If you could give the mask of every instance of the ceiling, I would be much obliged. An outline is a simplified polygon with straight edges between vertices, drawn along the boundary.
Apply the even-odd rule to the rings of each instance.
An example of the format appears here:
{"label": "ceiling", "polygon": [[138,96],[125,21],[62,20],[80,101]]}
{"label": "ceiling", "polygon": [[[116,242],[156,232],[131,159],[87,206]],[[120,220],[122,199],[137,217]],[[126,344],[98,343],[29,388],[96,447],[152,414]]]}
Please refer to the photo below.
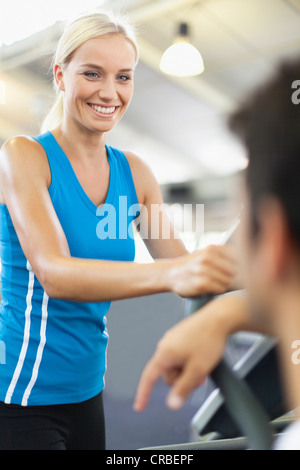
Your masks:
{"label": "ceiling", "polygon": [[[110,0],[106,0],[101,7],[124,8],[137,26],[139,43],[141,48],[141,59],[136,71],[135,92],[131,105],[123,119],[108,137],[108,143],[135,152],[149,163],[161,184],[178,183],[189,181],[203,181],[203,186],[212,193],[212,186],[206,182],[218,180],[218,184],[213,186],[214,194],[224,190],[224,184],[219,184],[246,166],[243,150],[228,132],[225,125],[226,117],[251,90],[273,72],[279,60],[300,54],[300,0]],[[50,64],[53,51],[61,30],[61,23],[56,24],[21,41],[0,48],[0,81],[5,82],[5,98],[0,105],[0,143],[17,134],[37,134],[42,120],[53,98],[51,84]],[[178,25],[183,20],[190,25],[191,39],[203,56],[206,71],[198,77],[172,79],[159,72],[159,63],[162,53],[173,41]],[[0,0],[0,11],[4,9],[10,0]],[[14,17],[10,26],[14,29]]]}

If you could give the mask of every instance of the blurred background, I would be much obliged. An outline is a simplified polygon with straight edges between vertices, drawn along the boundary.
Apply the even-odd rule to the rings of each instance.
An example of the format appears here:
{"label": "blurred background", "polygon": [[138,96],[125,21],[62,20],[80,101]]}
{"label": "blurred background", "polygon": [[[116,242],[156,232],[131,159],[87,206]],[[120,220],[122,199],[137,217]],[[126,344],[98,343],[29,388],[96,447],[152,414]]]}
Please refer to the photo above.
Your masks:
{"label": "blurred background", "polygon": [[[53,101],[51,62],[54,49],[66,21],[90,9],[100,8],[124,11],[136,26],[142,55],[136,71],[134,97],[130,107],[123,119],[109,135],[108,144],[135,152],[150,165],[161,186],[165,202],[176,207],[178,227],[185,242],[191,250],[219,240],[235,218],[239,205],[238,189],[239,177],[248,164],[243,148],[226,130],[226,118],[251,91],[273,73],[281,59],[297,56],[300,52],[300,0],[72,0],[53,0],[46,4],[36,0],[0,0],[0,143],[18,134],[38,135],[42,120]],[[162,383],[157,384],[148,411],[138,415],[132,411],[132,402],[139,375],[163,332],[184,316],[184,301],[176,296],[167,294],[113,303],[108,319],[108,328],[110,335],[105,393],[108,449],[128,449],[181,442],[194,438],[189,427],[190,420],[207,393],[207,385],[196,391],[183,410],[175,413],[167,410],[164,405],[166,389]],[[161,70],[160,65],[164,52],[177,39],[181,23],[187,25],[189,41],[201,52],[204,68],[201,74],[185,77],[169,75]],[[203,224],[198,234],[192,226],[183,226],[179,211],[184,204],[203,205]],[[153,262],[138,238],[136,261]],[[248,347],[246,337],[240,348]]]}

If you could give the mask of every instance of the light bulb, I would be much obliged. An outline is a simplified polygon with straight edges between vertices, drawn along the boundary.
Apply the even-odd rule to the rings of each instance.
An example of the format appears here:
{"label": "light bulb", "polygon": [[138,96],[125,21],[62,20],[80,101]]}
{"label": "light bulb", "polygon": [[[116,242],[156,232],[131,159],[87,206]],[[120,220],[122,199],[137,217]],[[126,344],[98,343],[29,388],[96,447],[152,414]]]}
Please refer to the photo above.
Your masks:
{"label": "light bulb", "polygon": [[204,66],[202,58],[199,52],[193,45],[188,42],[184,41],[185,42],[180,41],[180,42],[175,43],[166,50],[162,57],[160,64],[160,69],[165,73],[170,75],[183,77],[199,75],[204,71]]}
{"label": "light bulb", "polygon": [[204,66],[202,57],[198,50],[192,45],[188,39],[188,25],[185,23],[180,23],[179,36],[170,47],[166,50],[161,59],[160,66],[161,71],[169,75],[184,77],[199,75],[204,71]]}

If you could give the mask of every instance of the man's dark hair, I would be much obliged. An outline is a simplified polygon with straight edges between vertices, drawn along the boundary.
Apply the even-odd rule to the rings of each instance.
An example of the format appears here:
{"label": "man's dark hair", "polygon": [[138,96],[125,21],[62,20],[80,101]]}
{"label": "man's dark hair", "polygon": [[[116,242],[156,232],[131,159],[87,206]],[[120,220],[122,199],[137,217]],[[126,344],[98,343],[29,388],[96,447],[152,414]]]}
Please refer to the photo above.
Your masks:
{"label": "man's dark hair", "polygon": [[229,126],[232,131],[237,134],[245,145],[248,154],[249,164],[246,173],[246,182],[250,197],[254,235],[258,232],[257,209],[262,198],[266,196],[276,197],[282,206],[288,221],[290,230],[300,247],[300,104],[293,104],[292,95],[296,93],[292,87],[296,80],[300,80],[300,59],[294,61],[284,62],[280,67],[275,77],[256,91],[241,108],[232,115],[229,120]]}

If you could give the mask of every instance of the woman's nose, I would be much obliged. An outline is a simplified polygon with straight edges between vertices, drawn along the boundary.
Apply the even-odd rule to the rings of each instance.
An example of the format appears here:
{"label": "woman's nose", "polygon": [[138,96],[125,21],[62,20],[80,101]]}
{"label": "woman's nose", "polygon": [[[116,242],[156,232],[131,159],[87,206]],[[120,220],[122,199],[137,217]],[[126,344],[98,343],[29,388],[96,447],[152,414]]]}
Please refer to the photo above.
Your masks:
{"label": "woman's nose", "polygon": [[104,100],[110,101],[116,98],[117,95],[115,83],[113,79],[109,79],[109,78],[104,81],[101,84],[99,91],[99,97]]}

